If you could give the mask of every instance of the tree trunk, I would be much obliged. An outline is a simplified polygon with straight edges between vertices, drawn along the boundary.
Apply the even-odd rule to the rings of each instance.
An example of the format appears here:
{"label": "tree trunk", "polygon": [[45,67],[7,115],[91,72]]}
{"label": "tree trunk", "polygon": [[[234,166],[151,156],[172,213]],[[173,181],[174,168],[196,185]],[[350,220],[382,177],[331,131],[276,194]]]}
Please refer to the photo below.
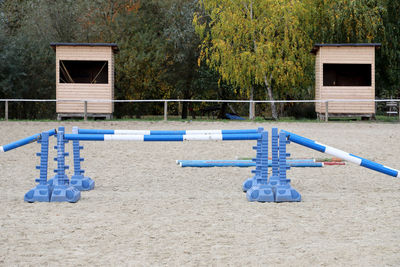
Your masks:
{"label": "tree trunk", "polygon": [[194,110],[193,106],[193,102],[189,102],[188,109],[189,107],[189,113],[192,118],[192,119],[196,119],[195,111]]}
{"label": "tree trunk", "polygon": [[[253,102],[250,102],[249,105],[250,105],[249,110],[249,118],[250,120],[254,120],[255,116],[255,106]],[[250,100],[253,101],[254,99],[254,88],[255,87],[251,86],[250,91]]]}
{"label": "tree trunk", "polygon": [[226,118],[225,114],[228,112],[226,112],[227,106],[227,102],[226,104],[225,102],[221,104],[220,110],[218,114],[218,119],[224,119]]}
{"label": "tree trunk", "polygon": [[[267,90],[269,98],[269,100],[274,101],[273,95],[272,93],[272,89],[268,82],[266,74],[264,76],[264,80]],[[272,119],[276,120],[278,119],[278,115],[276,109],[275,103],[273,102],[271,102]]]}
{"label": "tree trunk", "polygon": [[[190,73],[189,75],[186,79],[186,88],[184,88],[183,94],[183,98],[186,99],[191,99],[193,95],[192,91],[191,93],[192,76]],[[190,102],[183,102],[182,109],[182,119],[187,119],[188,113],[188,108],[192,106]]]}
{"label": "tree trunk", "polygon": [[188,102],[183,102],[182,105],[182,114],[181,118],[183,119],[187,119],[187,112],[188,106]]}

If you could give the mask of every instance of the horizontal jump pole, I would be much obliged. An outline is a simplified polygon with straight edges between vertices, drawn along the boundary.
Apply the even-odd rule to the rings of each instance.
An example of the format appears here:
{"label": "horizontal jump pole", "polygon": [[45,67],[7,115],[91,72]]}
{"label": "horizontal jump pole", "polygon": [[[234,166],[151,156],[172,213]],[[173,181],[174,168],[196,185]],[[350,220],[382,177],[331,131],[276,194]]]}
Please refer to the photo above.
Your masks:
{"label": "horizontal jump pole", "polygon": [[[188,163],[191,162],[198,163],[202,162],[207,163],[250,163],[255,162],[255,161],[251,159],[247,160],[247,159],[245,160],[176,160],[176,162],[178,165],[182,162]],[[315,162],[315,159],[288,159],[285,161],[290,162]],[[273,162],[269,159],[269,162]]]}
{"label": "horizontal jump pole", "polygon": [[104,134],[111,135],[109,134],[116,135],[193,135],[208,134],[206,135],[215,134],[247,134],[258,133],[258,129],[250,129],[228,130],[178,130],[174,131],[154,130],[118,130],[96,129],[78,129],[78,134]]}
{"label": "horizontal jump pole", "polygon": [[[36,141],[40,139],[41,137],[41,133],[39,133],[19,140],[0,147],[0,152],[6,152],[11,150],[28,144]],[[49,134],[49,136],[55,135],[57,133],[56,129],[53,129],[46,132],[50,133]]]}
{"label": "horizontal jump pole", "polygon": [[361,157],[354,155],[332,147],[325,145],[304,137],[297,135],[293,133],[282,130],[286,135],[288,140],[298,144],[318,151],[324,153],[337,157],[367,168],[395,177],[400,177],[400,171],[383,165]]}
{"label": "horizontal jump pole", "polygon": [[[236,161],[202,161],[201,160],[197,161],[191,160],[193,161],[182,161],[178,164],[182,167],[255,167],[257,163],[250,161],[244,161],[240,162]],[[323,167],[324,165],[323,163],[319,162],[304,162],[288,161],[286,166],[295,167]],[[272,162],[270,159],[268,162],[268,167],[272,167]]]}
{"label": "horizontal jump pole", "polygon": [[223,141],[246,140],[257,140],[261,138],[261,134],[252,133],[254,134],[213,134],[207,135],[203,134],[199,135],[139,135],[118,135],[96,134],[65,134],[64,137],[67,140],[97,141],[159,141],[163,142],[174,141],[207,141],[218,140]]}

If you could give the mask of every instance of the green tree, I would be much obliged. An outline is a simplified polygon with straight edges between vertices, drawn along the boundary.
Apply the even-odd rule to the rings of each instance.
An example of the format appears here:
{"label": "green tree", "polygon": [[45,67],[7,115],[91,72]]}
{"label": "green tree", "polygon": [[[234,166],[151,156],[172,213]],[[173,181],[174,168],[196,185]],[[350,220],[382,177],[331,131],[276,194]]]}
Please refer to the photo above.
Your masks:
{"label": "green tree", "polygon": [[383,24],[382,17],[385,9],[380,0],[359,0],[355,1],[351,0],[304,0],[312,18],[311,23],[311,36],[314,42],[327,43],[364,43],[376,41],[378,33],[382,28]]}
{"label": "green tree", "polygon": [[[246,91],[248,95],[253,95],[252,91],[255,86],[263,85],[267,92],[269,99],[273,100],[275,96],[291,96],[304,94],[312,81],[304,73],[313,66],[309,52],[312,42],[304,30],[301,18],[306,15],[306,10],[301,1],[293,0],[276,1],[272,0],[262,1],[238,1],[204,0],[202,3],[205,13],[199,13],[194,19],[198,32],[202,39],[201,56],[209,66],[217,70],[220,74],[222,79]],[[277,111],[272,103],[273,118],[277,119]]]}
{"label": "green tree", "polygon": [[[199,91],[203,88],[194,81],[198,78],[198,68],[197,61],[199,54],[199,50],[200,40],[197,35],[193,23],[193,15],[198,9],[197,0],[181,0],[172,2],[165,6],[165,17],[166,19],[164,31],[163,31],[167,46],[167,54],[171,64],[168,70],[168,81],[173,87],[178,98],[189,99],[199,94]],[[192,111],[192,107],[191,103],[184,102],[182,106],[182,117],[183,119],[187,118],[187,110],[189,105]]]}
{"label": "green tree", "polygon": [[[0,83],[0,96],[7,98],[55,98],[55,54],[48,45],[52,42],[77,42],[82,41],[81,23],[80,19],[83,14],[87,13],[89,8],[88,1],[83,0],[77,1],[46,0],[26,1],[18,1],[6,0],[1,2],[0,9],[0,17],[1,21],[0,28],[0,41],[4,40],[1,46]],[[10,116],[18,118],[37,118],[43,116],[49,117],[54,116],[54,110],[48,108],[49,104],[43,105],[39,103],[17,103],[17,108],[10,109]]]}
{"label": "green tree", "polygon": [[400,98],[400,1],[383,0],[383,3],[385,7],[385,11],[383,18],[384,31],[379,32],[382,44],[381,50],[377,52],[377,75],[376,77],[378,94],[382,97],[389,98],[389,97]]}

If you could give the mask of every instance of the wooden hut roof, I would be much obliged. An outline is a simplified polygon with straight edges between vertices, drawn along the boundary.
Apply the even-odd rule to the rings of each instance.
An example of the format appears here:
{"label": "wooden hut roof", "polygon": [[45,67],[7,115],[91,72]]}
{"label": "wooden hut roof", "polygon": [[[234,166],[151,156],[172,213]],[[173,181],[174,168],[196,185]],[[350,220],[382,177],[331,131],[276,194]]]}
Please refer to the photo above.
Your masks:
{"label": "wooden hut roof", "polygon": [[312,50],[311,51],[312,54],[316,54],[320,47],[380,47],[381,45],[381,43],[342,43],[340,44],[316,44],[314,45]]}
{"label": "wooden hut roof", "polygon": [[115,43],[50,43],[50,45],[54,51],[56,51],[56,47],[59,46],[90,46],[111,47],[114,53],[118,53],[119,51],[118,45]]}

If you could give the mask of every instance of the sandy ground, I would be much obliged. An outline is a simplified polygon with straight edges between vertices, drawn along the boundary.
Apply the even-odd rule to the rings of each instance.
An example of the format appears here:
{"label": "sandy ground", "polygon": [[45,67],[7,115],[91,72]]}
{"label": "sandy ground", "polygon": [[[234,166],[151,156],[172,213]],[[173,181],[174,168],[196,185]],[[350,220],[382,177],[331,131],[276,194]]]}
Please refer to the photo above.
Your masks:
{"label": "sandy ground", "polygon": [[[352,164],[319,168],[298,168],[288,171],[292,184],[302,195],[303,201],[299,203],[249,203],[241,189],[242,181],[251,176],[249,168],[179,168],[174,161],[178,159],[231,159],[254,156],[254,141],[228,142],[145,143],[131,142],[85,142],[83,169],[97,182],[95,190],[83,193],[79,203],[24,203],[23,196],[34,185],[39,172],[34,168],[38,163],[39,144],[32,144],[0,155],[0,266],[27,265],[118,265],[141,266],[158,265],[215,266],[234,265],[339,266],[400,266],[400,260],[400,180]],[[281,123],[219,122],[102,122],[62,122],[70,133],[73,124],[85,128],[133,129],[239,129],[276,126],[400,170],[400,124],[350,123]],[[0,122],[0,145],[62,125],[56,122]],[[321,158],[325,155],[291,143],[287,149],[295,158],[316,157]],[[49,175],[53,175],[54,161],[50,165]],[[52,149],[50,159],[56,155]],[[56,143],[52,137],[51,147]],[[69,144],[66,150],[72,152]],[[67,163],[72,164],[69,156]]]}

